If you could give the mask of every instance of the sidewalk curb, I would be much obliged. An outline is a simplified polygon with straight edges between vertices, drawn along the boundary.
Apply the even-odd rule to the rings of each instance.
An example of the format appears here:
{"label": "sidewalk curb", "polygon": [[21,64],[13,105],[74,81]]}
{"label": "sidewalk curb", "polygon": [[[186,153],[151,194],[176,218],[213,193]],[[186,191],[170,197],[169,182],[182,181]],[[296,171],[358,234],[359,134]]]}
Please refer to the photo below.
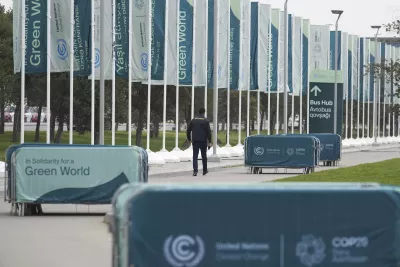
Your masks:
{"label": "sidewalk curb", "polygon": [[[347,148],[343,150],[342,149],[342,154],[348,154],[362,152],[366,152],[386,149],[389,148],[400,147],[400,144],[392,144],[392,146],[388,146],[385,144],[384,146],[374,147],[370,146],[362,147],[357,147]],[[149,178],[167,178],[183,176],[191,175],[193,171],[191,170],[186,170],[188,171],[172,172],[167,172],[161,173],[149,174]],[[237,159],[238,163],[236,164],[231,164],[215,167],[210,167],[209,170],[212,171],[220,171],[227,168],[241,167],[245,165],[243,163],[244,159],[245,158],[241,159]]]}

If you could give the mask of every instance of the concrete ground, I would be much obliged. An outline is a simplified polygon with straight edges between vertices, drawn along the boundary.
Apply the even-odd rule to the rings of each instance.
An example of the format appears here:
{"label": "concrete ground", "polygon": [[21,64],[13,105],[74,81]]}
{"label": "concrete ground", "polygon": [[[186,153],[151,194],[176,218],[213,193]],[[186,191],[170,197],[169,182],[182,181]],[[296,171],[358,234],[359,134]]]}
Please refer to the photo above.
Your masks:
{"label": "concrete ground", "polygon": [[[10,204],[0,201],[0,267],[62,267],[66,266],[83,267],[91,266],[102,267],[111,266],[111,238],[107,225],[103,223],[104,214],[111,210],[108,205],[101,206],[65,205],[43,205],[44,213],[51,213],[44,216],[21,217],[9,216]],[[229,182],[238,183],[259,182],[269,180],[274,180],[290,176],[296,175],[292,170],[285,174],[281,169],[279,173],[256,175],[247,174],[247,170],[243,167],[225,167],[241,164],[241,159],[214,164],[207,176],[191,177],[191,163],[182,163],[156,168],[152,168],[149,183],[222,183]],[[366,148],[362,151],[354,150],[344,154],[339,167],[347,167],[365,163],[370,163],[400,157],[399,146],[389,145],[378,149]],[[0,198],[4,195],[2,184],[0,190]],[[317,171],[328,169],[320,166]],[[172,169],[177,172],[168,174]]]}

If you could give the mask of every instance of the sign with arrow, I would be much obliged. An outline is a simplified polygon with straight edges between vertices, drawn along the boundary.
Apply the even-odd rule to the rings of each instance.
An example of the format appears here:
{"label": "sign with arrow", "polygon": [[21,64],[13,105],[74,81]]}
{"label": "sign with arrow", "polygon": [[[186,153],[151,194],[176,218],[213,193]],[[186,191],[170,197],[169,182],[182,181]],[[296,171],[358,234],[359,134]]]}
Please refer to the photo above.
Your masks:
{"label": "sign with arrow", "polygon": [[[310,76],[309,95],[309,103],[308,107],[309,111],[309,125],[310,133],[334,133],[334,107],[335,103],[334,94],[334,71],[328,70],[313,70]],[[337,98],[337,134],[342,135],[343,107],[343,80],[338,75]],[[337,72],[341,75],[340,71]]]}
{"label": "sign with arrow", "polygon": [[314,96],[317,97],[319,92],[321,92],[321,90],[318,86],[314,86],[311,90],[311,93],[314,93]]}

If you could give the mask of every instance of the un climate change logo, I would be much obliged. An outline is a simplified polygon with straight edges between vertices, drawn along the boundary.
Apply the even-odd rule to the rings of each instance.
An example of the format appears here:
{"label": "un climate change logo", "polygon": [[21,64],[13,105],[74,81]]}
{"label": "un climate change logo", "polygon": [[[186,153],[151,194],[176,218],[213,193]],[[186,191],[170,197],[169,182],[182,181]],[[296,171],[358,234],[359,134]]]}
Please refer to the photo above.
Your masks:
{"label": "un climate change logo", "polygon": [[319,264],[324,260],[325,256],[325,249],[326,247],[321,237],[316,237],[312,235],[304,235],[296,247],[296,255],[299,259],[302,264],[309,267]]}
{"label": "un climate change logo", "polygon": [[165,258],[170,265],[174,267],[195,267],[201,262],[204,257],[205,253],[205,246],[203,240],[198,236],[193,237],[188,235],[180,235],[175,237],[170,235],[166,240],[164,244],[164,254]]}
{"label": "un climate change logo", "polygon": [[58,58],[62,60],[66,60],[68,56],[68,53],[66,41],[63,39],[58,39],[57,42],[57,48]]}
{"label": "un climate change logo", "polygon": [[255,147],[254,150],[255,155],[260,156],[264,154],[264,148],[262,147]]}
{"label": "un climate change logo", "polygon": [[100,49],[96,48],[95,51],[95,68],[101,67],[100,66]]}
{"label": "un climate change logo", "polygon": [[290,156],[294,155],[294,149],[292,148],[288,148],[287,150],[287,154]]}
{"label": "un climate change logo", "polygon": [[142,10],[146,3],[146,0],[135,0],[135,1],[134,3],[136,8],[140,10]]}
{"label": "un climate change logo", "polygon": [[141,56],[141,63],[142,69],[143,71],[147,71],[148,67],[148,54],[146,53],[142,53]]}

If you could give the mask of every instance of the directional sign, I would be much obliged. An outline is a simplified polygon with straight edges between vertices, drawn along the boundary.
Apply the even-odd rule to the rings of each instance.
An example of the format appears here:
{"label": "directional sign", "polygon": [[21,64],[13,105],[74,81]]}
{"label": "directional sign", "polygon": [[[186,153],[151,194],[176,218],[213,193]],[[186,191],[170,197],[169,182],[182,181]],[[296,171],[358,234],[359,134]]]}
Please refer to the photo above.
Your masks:
{"label": "directional sign", "polygon": [[319,92],[320,94],[321,90],[318,86],[314,86],[311,90],[311,93],[314,93],[314,96],[317,97],[318,95]]}
{"label": "directional sign", "polygon": [[[311,74],[310,80],[309,105],[309,125],[310,133],[334,133],[334,107],[335,103],[334,96],[334,71],[324,70],[314,70]],[[339,75],[338,77],[337,96],[337,134],[342,135],[343,108],[343,81]],[[342,73],[338,72],[340,76]]]}

